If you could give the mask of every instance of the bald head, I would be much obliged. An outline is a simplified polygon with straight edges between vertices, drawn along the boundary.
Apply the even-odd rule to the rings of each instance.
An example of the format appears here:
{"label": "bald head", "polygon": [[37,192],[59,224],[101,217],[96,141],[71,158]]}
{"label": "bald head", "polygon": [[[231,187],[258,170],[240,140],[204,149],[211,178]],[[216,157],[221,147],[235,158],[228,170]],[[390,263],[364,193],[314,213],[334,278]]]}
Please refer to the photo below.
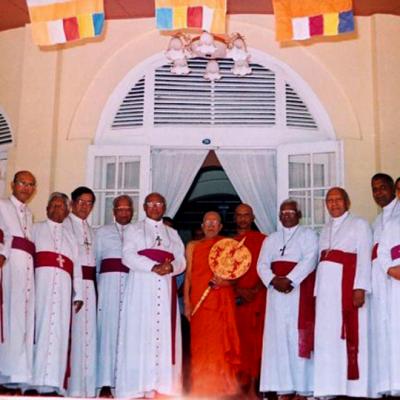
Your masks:
{"label": "bald head", "polygon": [[234,218],[236,225],[237,232],[240,234],[251,230],[252,224],[253,223],[255,218],[254,215],[252,207],[248,204],[242,203],[237,206],[235,210],[234,217]]}
{"label": "bald head", "polygon": [[166,208],[166,200],[161,194],[157,192],[153,192],[146,196],[144,204],[144,210],[147,217],[154,220],[159,221],[161,220],[165,212]]}
{"label": "bald head", "polygon": [[223,226],[221,222],[221,219],[220,214],[214,211],[210,211],[210,212],[205,213],[203,218],[202,229],[204,233],[205,238],[212,238],[218,235],[221,230]]}

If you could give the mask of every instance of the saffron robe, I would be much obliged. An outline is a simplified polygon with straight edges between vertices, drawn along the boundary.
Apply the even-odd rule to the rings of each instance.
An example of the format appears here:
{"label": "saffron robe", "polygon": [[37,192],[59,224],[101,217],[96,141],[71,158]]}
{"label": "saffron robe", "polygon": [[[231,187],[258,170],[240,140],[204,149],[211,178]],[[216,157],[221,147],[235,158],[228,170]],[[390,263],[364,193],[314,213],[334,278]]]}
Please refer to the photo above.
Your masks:
{"label": "saffron robe", "polygon": [[[183,272],[186,265],[184,254],[184,246],[176,230],[166,226],[163,222],[146,218],[146,219],[128,227],[124,233],[123,256],[123,262],[130,270],[127,279],[122,309],[119,346],[120,346],[117,368],[118,372],[116,379],[116,396],[139,398],[153,391],[170,396],[179,396],[182,390],[181,373],[181,360],[182,356],[181,343],[180,317],[178,312],[174,322],[171,318],[172,300],[178,308],[177,296],[172,297],[172,280],[174,276]],[[150,270],[158,263],[143,255],[137,253],[147,249],[163,250],[173,254],[174,258],[172,262],[173,269],[172,273],[161,276]],[[172,322],[176,325],[173,331]],[[175,359],[173,364],[173,350]]]}
{"label": "saffron robe", "polygon": [[[300,297],[301,285],[304,281],[316,267],[318,254],[318,238],[315,232],[307,227],[298,226],[290,228],[284,228],[270,235],[263,243],[257,267],[259,275],[267,287],[267,301],[268,307],[266,317],[264,333],[263,350],[260,385],[260,391],[275,391],[282,394],[289,393],[298,393],[302,395],[310,395],[313,390],[313,358],[299,357],[299,342],[304,339],[300,336],[298,323],[299,319]],[[293,290],[288,293],[282,293],[276,290],[271,284],[272,279],[277,275],[273,268],[273,262],[283,262],[297,263],[286,276],[292,282]]]}
{"label": "saffron robe", "polygon": [[259,285],[259,289],[254,299],[250,302],[236,303],[236,312],[237,326],[240,339],[240,343],[241,359],[239,368],[239,372],[242,372],[251,377],[258,378],[260,373],[262,345],[266,300],[266,290],[257,272],[257,263],[260,250],[266,235],[255,231],[249,231],[234,238],[240,242],[246,236],[244,244],[249,250],[252,256],[252,262],[249,270],[235,282],[235,288],[253,288]]}
{"label": "saffron robe", "polygon": [[54,265],[35,267],[35,335],[33,381],[33,386],[41,393],[56,391],[60,394],[65,394],[64,385],[67,367],[68,349],[70,337],[71,311],[72,301],[82,300],[82,275],[80,265],[78,261],[78,247],[74,237],[61,224],[48,220],[34,224],[32,232],[32,236],[38,256],[44,252],[51,252],[54,257],[61,255],[68,258],[73,264],[73,272],[71,277],[70,272]]}
{"label": "saffron robe", "polygon": [[331,261],[322,261],[318,263],[315,289],[316,299],[316,315],[314,361],[314,396],[342,396],[367,397],[368,387],[368,314],[369,300],[368,295],[371,291],[371,265],[372,233],[367,221],[346,212],[340,217],[335,218],[325,225],[321,232],[319,243],[319,250],[337,250],[356,255],[356,267],[353,289],[363,289],[366,293],[364,305],[358,309],[358,358],[359,380],[348,380],[348,360],[346,344],[346,340],[341,338],[343,325],[342,316],[342,286],[343,264]]}
{"label": "saffron robe", "polygon": [[[236,376],[240,362],[240,343],[236,325],[234,292],[232,286],[213,288],[190,322],[191,328],[191,396],[213,396],[234,395],[239,391]],[[195,243],[192,256],[190,299],[193,309],[201,297],[213,275],[208,263],[209,252],[214,245],[221,237],[210,239],[202,239]]]}
{"label": "saffron robe", "polygon": [[388,294],[390,290],[392,278],[387,275],[387,267],[381,264],[377,256],[380,241],[383,233],[387,228],[388,222],[400,215],[400,204],[399,200],[395,199],[387,205],[377,217],[372,225],[373,229],[373,239],[374,247],[372,257],[372,287],[370,311],[370,338],[369,342],[370,354],[370,389],[369,396],[374,397],[380,397],[381,395],[390,393],[390,366],[388,360],[390,360],[390,344],[389,340],[390,336],[389,321],[390,320]]}
{"label": "saffron robe", "polygon": [[30,210],[13,196],[8,199],[0,199],[0,228],[3,234],[4,243],[2,244],[0,253],[6,257],[4,265],[0,271],[2,288],[2,316],[3,340],[0,344],[0,384],[7,383],[15,383],[30,384],[32,379],[33,352],[34,316],[34,271],[32,254],[12,247],[13,237],[25,237],[31,240],[32,216]]}
{"label": "saffron robe", "polygon": [[116,223],[100,227],[96,232],[96,257],[98,277],[97,335],[98,357],[99,360],[97,372],[97,387],[100,388],[106,386],[115,387],[116,377],[116,369],[119,333],[124,292],[129,268],[124,272],[119,271],[107,272],[101,272],[101,267],[103,260],[118,259],[122,262],[122,232],[126,229],[128,225],[123,226],[119,224]]}
{"label": "saffron robe", "polygon": [[399,368],[400,358],[400,345],[399,341],[400,333],[400,317],[399,313],[400,295],[400,281],[386,274],[389,268],[400,265],[400,215],[388,222],[382,235],[378,249],[378,262],[388,278],[387,287],[387,332],[389,352],[386,361],[389,371],[389,392],[391,396],[400,396],[400,372]]}
{"label": "saffron robe", "polygon": [[[95,397],[96,383],[96,302],[95,274],[95,264],[94,236],[92,228],[83,220],[71,213],[67,219],[63,222],[65,226],[76,239],[78,243],[78,253],[79,263],[82,268],[82,276],[83,280],[82,289],[82,296],[84,304],[78,313],[73,312],[72,317],[71,350],[71,375],[68,382],[68,395],[72,397]],[[87,270],[92,278],[88,279],[84,276]]]}

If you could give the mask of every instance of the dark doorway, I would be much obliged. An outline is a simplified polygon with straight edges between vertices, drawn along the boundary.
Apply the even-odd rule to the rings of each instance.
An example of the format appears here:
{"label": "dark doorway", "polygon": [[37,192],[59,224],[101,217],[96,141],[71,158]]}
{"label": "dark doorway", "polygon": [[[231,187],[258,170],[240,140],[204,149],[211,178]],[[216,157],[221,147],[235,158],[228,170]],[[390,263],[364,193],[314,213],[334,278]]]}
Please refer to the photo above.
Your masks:
{"label": "dark doorway", "polygon": [[222,167],[214,151],[210,151],[198,173],[174,219],[174,224],[183,240],[187,243],[192,237],[192,233],[195,229],[200,227],[204,213],[208,211],[216,211],[220,213],[224,227],[222,235],[231,236],[235,234],[235,227],[233,217],[236,206],[242,202],[239,197]]}

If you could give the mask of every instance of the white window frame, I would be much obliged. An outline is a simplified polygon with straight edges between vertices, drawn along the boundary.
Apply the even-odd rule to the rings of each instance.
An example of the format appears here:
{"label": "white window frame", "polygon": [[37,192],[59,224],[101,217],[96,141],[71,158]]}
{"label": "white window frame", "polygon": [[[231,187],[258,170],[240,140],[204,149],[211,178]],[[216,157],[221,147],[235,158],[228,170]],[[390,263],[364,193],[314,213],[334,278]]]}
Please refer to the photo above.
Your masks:
{"label": "white window frame", "polygon": [[[93,145],[88,148],[87,171],[87,181],[89,186],[93,188],[95,181],[94,172],[95,174],[95,157],[122,157],[127,156],[134,157],[138,157],[140,164],[139,187],[138,191],[139,195],[139,203],[138,210],[134,210],[135,214],[135,221],[144,218],[144,211],[141,206],[144,202],[145,196],[150,192],[151,184],[150,145],[132,146],[100,145]],[[114,192],[115,197],[123,193],[115,187]],[[116,180],[116,186],[119,178],[117,175]],[[105,192],[112,190],[101,189]],[[102,217],[102,222],[104,219],[104,214]],[[97,187],[94,191],[98,191]]]}
{"label": "white window frame", "polygon": [[[335,175],[336,181],[330,186],[343,186],[344,179],[343,156],[343,141],[335,141],[324,141],[305,143],[292,143],[278,146],[277,151],[277,201],[278,207],[285,199],[289,198],[289,194],[291,189],[289,186],[289,156],[300,155],[311,156],[310,171],[310,187],[303,189],[312,191],[319,190],[326,190],[328,187],[322,187],[314,186],[313,181],[313,156],[322,153],[335,153]],[[314,228],[320,228],[315,223],[314,217],[313,196],[311,198],[311,224],[307,226]],[[276,213],[279,214],[279,208]]]}

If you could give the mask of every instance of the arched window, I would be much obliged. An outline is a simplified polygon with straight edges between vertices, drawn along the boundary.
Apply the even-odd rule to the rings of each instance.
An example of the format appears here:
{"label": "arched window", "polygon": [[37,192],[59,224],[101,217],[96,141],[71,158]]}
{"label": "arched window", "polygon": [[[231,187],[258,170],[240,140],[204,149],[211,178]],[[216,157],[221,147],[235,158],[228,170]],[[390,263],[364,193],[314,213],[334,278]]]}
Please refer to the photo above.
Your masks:
{"label": "arched window", "polygon": [[[290,195],[298,199],[303,209],[304,221],[309,226],[318,227],[325,221],[326,215],[320,201],[330,184],[341,184],[341,145],[336,141],[332,125],[324,108],[309,86],[288,66],[258,50],[252,50],[252,74],[244,77],[239,77],[232,74],[233,61],[229,59],[218,60],[222,79],[211,83],[203,78],[207,62],[203,59],[193,59],[189,61],[191,73],[187,75],[175,75],[170,72],[170,66],[162,55],[155,56],[130,71],[112,93],[102,113],[96,134],[95,141],[89,152],[89,182],[97,193],[105,196],[95,215],[95,223],[100,224],[110,219],[110,199],[125,190],[118,183],[124,181],[124,175],[115,175],[113,179],[114,185],[111,189],[105,179],[101,183],[97,177],[110,174],[110,166],[106,160],[114,160],[113,171],[124,171],[117,167],[119,157],[134,157],[139,173],[133,196],[136,203],[141,204],[144,195],[151,190],[151,152],[152,148],[195,149],[261,149],[271,149],[276,152],[277,172],[277,203]],[[302,143],[307,143],[306,148],[296,155]],[[301,169],[304,176],[303,180],[298,179]],[[325,158],[317,155],[322,152],[328,154]],[[327,176],[336,178],[327,180]]]}

